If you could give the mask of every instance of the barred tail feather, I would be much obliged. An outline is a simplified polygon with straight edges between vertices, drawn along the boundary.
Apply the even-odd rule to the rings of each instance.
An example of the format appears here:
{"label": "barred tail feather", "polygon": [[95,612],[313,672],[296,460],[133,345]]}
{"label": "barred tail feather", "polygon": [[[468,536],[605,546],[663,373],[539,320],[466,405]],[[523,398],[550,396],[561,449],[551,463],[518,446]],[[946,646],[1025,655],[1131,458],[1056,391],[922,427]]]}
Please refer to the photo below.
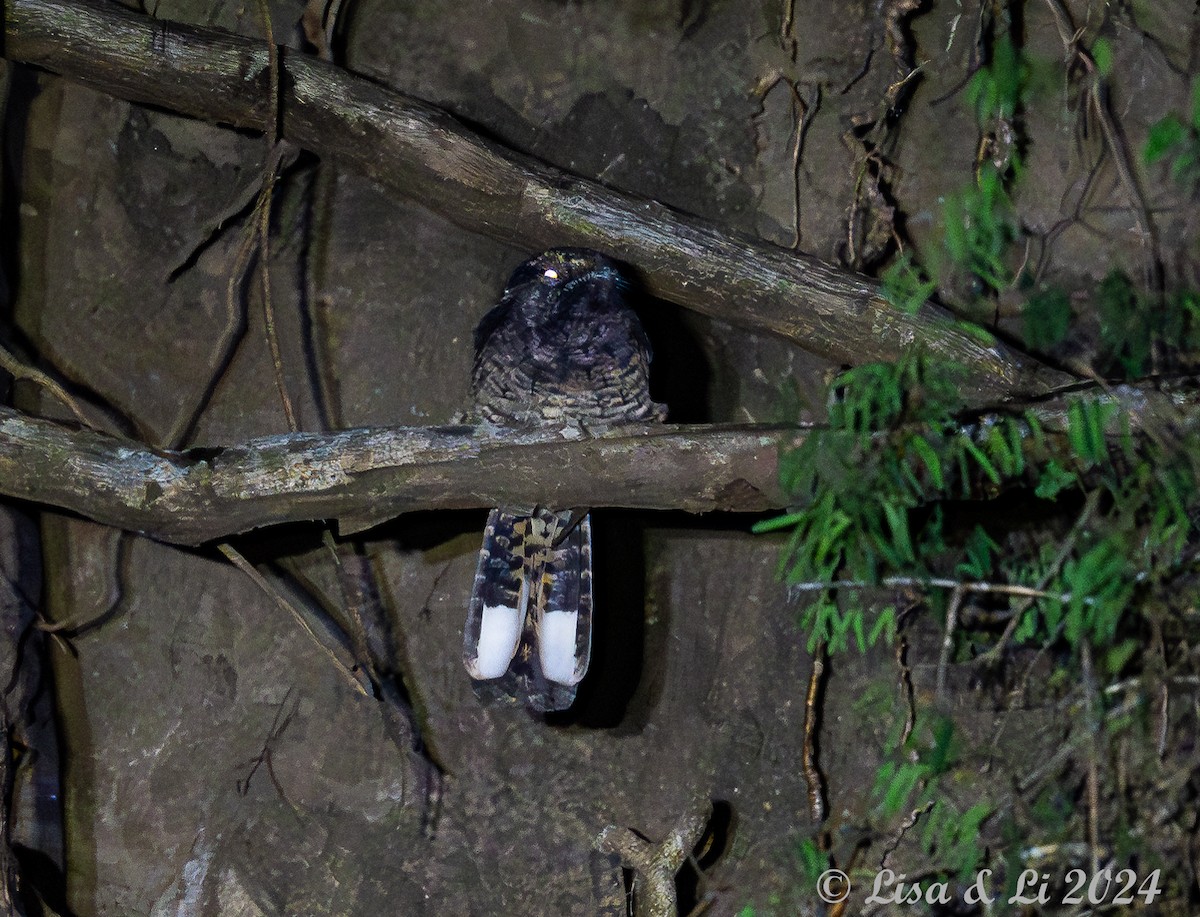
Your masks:
{"label": "barred tail feather", "polygon": [[571,529],[552,552],[544,568],[542,579],[545,591],[537,607],[541,614],[539,625],[539,661],[546,679],[562,685],[576,686],[586,673],[590,659],[592,624],[592,538],[589,515],[584,515],[577,526]]}
{"label": "barred tail feather", "polygon": [[480,697],[515,697],[536,713],[564,709],[573,702],[577,685],[587,671],[591,642],[592,585],[590,517],[538,509],[530,517],[496,509],[490,513],[479,558],[464,636],[464,662]]}

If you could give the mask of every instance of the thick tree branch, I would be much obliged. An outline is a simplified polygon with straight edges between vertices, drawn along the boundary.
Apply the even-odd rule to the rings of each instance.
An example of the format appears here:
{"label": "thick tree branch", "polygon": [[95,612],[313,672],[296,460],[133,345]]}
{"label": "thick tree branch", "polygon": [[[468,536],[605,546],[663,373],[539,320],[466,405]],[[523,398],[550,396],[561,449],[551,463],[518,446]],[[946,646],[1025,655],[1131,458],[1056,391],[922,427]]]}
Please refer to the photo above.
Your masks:
{"label": "thick tree branch", "polygon": [[[629,426],[595,437],[577,428],[531,432],[484,426],[361,428],[326,434],[288,433],[225,447],[167,451],[0,407],[0,495],[65,509],[98,521],[173,543],[196,544],[279,523],[336,519],[341,530],[352,532],[414,510],[547,505],[756,512],[785,507],[790,501],[779,484],[779,452],[799,446],[808,432],[797,427],[648,425]],[[1116,387],[1100,396],[1122,407],[1109,422],[1108,435],[1118,436],[1125,422],[1137,437],[1191,428],[1200,420],[1200,407],[1191,391],[1164,391],[1149,385]],[[1043,430],[1041,454],[1068,454],[1069,400],[1058,397],[1032,406]],[[997,415],[982,415],[962,430],[982,443]]]}
{"label": "thick tree branch", "polygon": [[[321,155],[332,157],[422,203],[466,228],[529,248],[575,243],[602,249],[638,267],[653,294],[721,319],[774,332],[811,351],[843,363],[894,359],[916,341],[967,368],[967,387],[978,401],[1044,392],[1068,379],[983,333],[965,333],[946,311],[928,304],[913,316],[888,306],[874,280],[835,269],[815,258],[727,233],[714,224],[568,174],[508,150],[469,131],[449,114],[316,59],[287,49],[281,51],[282,136]],[[206,120],[263,130],[271,110],[266,46],[222,31],[157,20],[99,0],[4,0],[4,57],[40,66],[130,100],[157,105]]]}
{"label": "thick tree branch", "polygon": [[409,511],[426,509],[548,505],[759,511],[784,505],[777,469],[778,448],[797,441],[802,433],[796,429],[660,426],[625,428],[617,434],[594,438],[553,432],[519,433],[483,427],[366,428],[327,434],[282,434],[224,448],[168,452],[0,408],[0,495],[46,504],[169,542],[195,545],[270,524],[336,518],[343,529],[356,530]]}

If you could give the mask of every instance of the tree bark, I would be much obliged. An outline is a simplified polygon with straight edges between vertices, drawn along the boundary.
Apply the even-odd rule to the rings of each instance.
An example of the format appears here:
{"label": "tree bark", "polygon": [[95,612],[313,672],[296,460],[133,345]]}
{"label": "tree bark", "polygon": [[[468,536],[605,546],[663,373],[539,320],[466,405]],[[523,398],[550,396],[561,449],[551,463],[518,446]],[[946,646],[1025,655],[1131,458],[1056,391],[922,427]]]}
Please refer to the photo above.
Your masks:
{"label": "tree bark", "polygon": [[[525,431],[484,426],[358,428],[325,434],[299,432],[264,437],[225,447],[165,451],[89,429],[81,429],[0,406],[0,495],[52,506],[167,542],[194,545],[274,524],[336,519],[342,532],[356,532],[406,512],[435,509],[553,506],[599,506],[665,510],[762,512],[795,502],[779,483],[779,454],[801,444],[809,430],[793,427],[719,425],[630,425],[595,437],[576,429]],[[1109,421],[1108,436],[1120,436],[1125,422],[1133,434],[1160,436],[1164,428],[1192,427],[1200,415],[1195,395],[1188,391],[1162,391],[1151,384],[1117,387],[1097,396],[1122,407]],[[1040,446],[1038,455],[1068,454],[1069,401],[1062,398],[1045,400],[1029,410],[1037,416],[1050,450]],[[985,414],[962,430],[982,443],[997,415]]]}
{"label": "tree bark", "polygon": [[[1071,380],[977,328],[965,330],[948,311],[929,303],[911,316],[887,304],[877,281],[832,267],[808,255],[728,233],[712,223],[566,173],[506,149],[474,133],[446,112],[301,53],[281,48],[280,135],[322,156],[330,157],[426,205],[465,228],[531,249],[555,245],[581,245],[601,249],[636,266],[652,294],[720,319],[773,332],[833,361],[851,363],[893,359],[917,343],[965,368],[964,389],[980,404],[1004,398],[1042,393]],[[218,30],[157,20],[99,0],[4,0],[4,57],[46,68],[120,97],[235,126],[264,129],[270,112],[268,58],[266,44]]]}
{"label": "tree bark", "polygon": [[600,437],[545,431],[534,433],[467,427],[365,428],[329,434],[296,433],[267,437],[228,447],[169,452],[0,408],[0,495],[53,506],[167,542],[194,545],[277,523],[336,518],[344,531],[355,531],[413,510],[507,506],[602,506],[703,511],[763,511],[786,503],[778,481],[778,449],[795,443],[803,433],[795,429],[665,426],[633,427]]}

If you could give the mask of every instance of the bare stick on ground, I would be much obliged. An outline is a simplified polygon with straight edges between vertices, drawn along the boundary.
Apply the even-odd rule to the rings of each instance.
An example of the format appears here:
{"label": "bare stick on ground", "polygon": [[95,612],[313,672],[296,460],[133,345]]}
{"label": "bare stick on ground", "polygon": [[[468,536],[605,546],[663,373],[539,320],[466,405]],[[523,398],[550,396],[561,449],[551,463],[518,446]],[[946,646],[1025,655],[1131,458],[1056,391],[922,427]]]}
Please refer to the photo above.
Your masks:
{"label": "bare stick on ground", "polygon": [[711,806],[707,798],[695,802],[676,826],[660,844],[653,844],[626,827],[608,826],[601,833],[597,841],[598,849],[619,856],[623,866],[635,870],[634,900],[636,917],[678,917],[675,876],[702,837],[711,813]]}

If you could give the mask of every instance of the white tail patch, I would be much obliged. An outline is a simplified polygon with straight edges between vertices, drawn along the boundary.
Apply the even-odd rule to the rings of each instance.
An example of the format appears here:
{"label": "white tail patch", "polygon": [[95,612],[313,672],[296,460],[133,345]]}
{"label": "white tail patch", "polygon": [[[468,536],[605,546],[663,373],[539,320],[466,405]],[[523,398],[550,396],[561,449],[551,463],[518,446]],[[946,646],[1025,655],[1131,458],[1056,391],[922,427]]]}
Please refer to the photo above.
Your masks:
{"label": "white tail patch", "polygon": [[542,671],[547,680],[558,684],[569,685],[577,683],[580,679],[577,673],[577,642],[578,612],[552,611],[543,615],[539,636],[539,653]]}
{"label": "white tail patch", "polygon": [[505,674],[516,651],[521,632],[522,616],[518,609],[505,606],[483,606],[476,657],[471,672],[472,677],[481,680],[498,678]]}

